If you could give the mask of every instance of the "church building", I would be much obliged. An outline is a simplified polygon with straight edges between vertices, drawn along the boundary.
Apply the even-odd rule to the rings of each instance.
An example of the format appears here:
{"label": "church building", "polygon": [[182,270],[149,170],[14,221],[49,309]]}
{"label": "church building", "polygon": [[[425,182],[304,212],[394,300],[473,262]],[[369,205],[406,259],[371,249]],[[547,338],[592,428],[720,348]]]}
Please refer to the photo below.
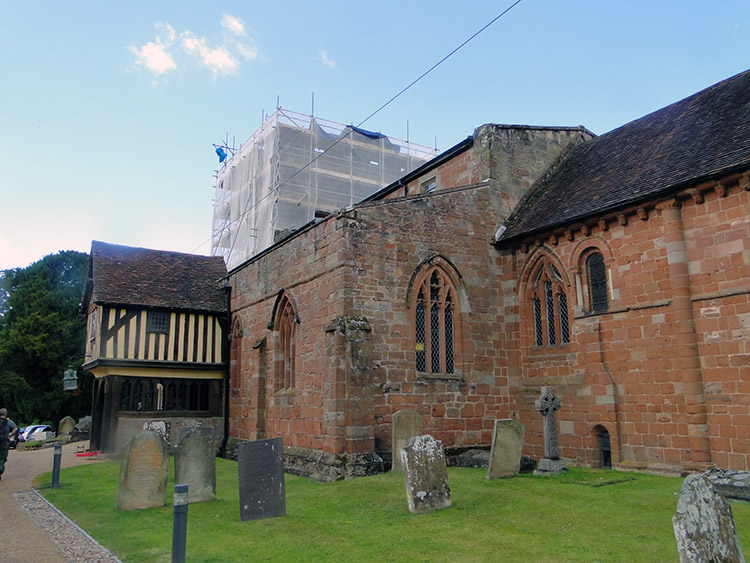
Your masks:
{"label": "church building", "polygon": [[750,457],[750,96],[750,72],[745,72],[599,137],[582,128],[482,125],[472,136],[363,201],[310,224],[228,272],[232,309],[229,398],[230,436],[237,439],[284,438],[288,467],[302,474],[355,475],[377,470],[380,460],[390,460],[391,419],[395,412],[408,407],[421,413],[424,431],[440,439],[448,450],[490,445],[495,418],[514,418],[526,425],[525,455],[542,457],[542,418],[533,406],[542,386],[552,386],[563,405],[557,414],[561,455],[571,463],[679,472],[716,466],[747,470]]}
{"label": "church building", "polygon": [[[585,128],[484,124],[471,136],[356,203],[324,213],[310,213],[310,221],[275,238],[270,245],[223,272],[214,266],[202,282],[218,301],[191,306],[216,338],[226,336],[226,355],[204,356],[174,368],[199,370],[201,379],[220,381],[219,369],[226,369],[224,392],[203,415],[223,418],[230,441],[282,437],[287,470],[325,481],[379,472],[391,465],[391,423],[396,412],[410,408],[421,414],[423,430],[441,441],[449,453],[490,446],[495,419],[512,418],[526,426],[524,454],[538,460],[543,454],[542,417],[534,406],[543,386],[551,386],[562,404],[557,414],[560,454],[568,464],[681,473],[710,467],[750,470],[750,74],[749,70],[598,137]],[[153,366],[120,355],[89,364],[106,376],[117,367]],[[132,302],[106,317],[107,336],[126,322]],[[182,306],[157,300],[143,304],[148,309],[184,310]],[[221,315],[220,291],[229,296],[226,323]],[[99,306],[93,293],[89,313]]]}

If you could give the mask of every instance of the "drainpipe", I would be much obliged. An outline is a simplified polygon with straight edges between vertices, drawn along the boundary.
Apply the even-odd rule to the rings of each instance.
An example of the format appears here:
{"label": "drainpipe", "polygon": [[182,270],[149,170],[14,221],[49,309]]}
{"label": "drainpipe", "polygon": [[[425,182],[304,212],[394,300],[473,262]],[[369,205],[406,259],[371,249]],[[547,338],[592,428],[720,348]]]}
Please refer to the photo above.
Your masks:
{"label": "drainpipe", "polygon": [[225,363],[223,392],[224,400],[224,433],[222,442],[219,449],[219,456],[224,457],[226,453],[226,448],[229,435],[229,379],[230,375],[229,371],[231,362],[229,332],[231,329],[231,292],[232,288],[226,281],[222,289],[226,299],[226,311],[224,315],[224,328],[222,342],[222,357]]}

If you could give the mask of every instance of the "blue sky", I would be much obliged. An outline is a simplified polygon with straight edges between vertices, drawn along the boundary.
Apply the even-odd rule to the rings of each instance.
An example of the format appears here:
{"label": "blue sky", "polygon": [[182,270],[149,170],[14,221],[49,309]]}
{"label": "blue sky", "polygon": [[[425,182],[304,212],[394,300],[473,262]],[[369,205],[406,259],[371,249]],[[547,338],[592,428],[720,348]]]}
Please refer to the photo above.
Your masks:
{"label": "blue sky", "polygon": [[[357,124],[513,3],[495,2],[252,2],[11,2],[0,0],[0,268],[23,267],[57,250],[90,250],[91,240],[203,254],[209,254],[214,172],[219,163],[212,147],[227,135],[241,143],[259,126],[263,112],[273,112],[277,103],[290,110],[309,114],[314,92],[316,117]],[[524,0],[363,127],[405,139],[408,121],[411,141],[445,150],[470,135],[481,124],[583,125],[599,135],[750,67],[750,1],[631,1],[627,2]]]}

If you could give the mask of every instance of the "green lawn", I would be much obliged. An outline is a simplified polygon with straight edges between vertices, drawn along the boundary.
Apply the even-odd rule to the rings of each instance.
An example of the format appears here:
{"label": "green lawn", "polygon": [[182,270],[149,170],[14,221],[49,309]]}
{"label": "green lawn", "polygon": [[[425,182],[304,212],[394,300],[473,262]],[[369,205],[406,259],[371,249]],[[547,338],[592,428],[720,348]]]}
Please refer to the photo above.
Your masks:
{"label": "green lawn", "polygon": [[[557,477],[522,476],[512,479],[487,481],[484,470],[449,468],[453,507],[421,516],[408,513],[402,475],[389,474],[325,484],[290,475],[286,476],[287,517],[240,522],[236,462],[217,458],[217,500],[189,505],[187,561],[422,561],[426,562],[489,561],[678,561],[671,521],[682,479],[603,470],[573,469]],[[119,462],[113,461],[62,470],[59,489],[46,488],[51,474],[40,477],[41,494],[125,562],[170,561],[172,525],[172,477],[168,486],[167,507],[129,512],[116,510]],[[750,538],[750,504],[732,503],[740,538]]]}

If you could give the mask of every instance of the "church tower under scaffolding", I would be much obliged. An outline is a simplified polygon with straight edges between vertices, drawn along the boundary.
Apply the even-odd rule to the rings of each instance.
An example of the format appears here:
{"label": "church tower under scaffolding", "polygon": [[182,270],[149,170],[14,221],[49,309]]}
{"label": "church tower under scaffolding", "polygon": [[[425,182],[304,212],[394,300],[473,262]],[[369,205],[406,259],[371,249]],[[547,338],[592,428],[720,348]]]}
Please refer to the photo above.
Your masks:
{"label": "church tower under scaffolding", "polygon": [[435,156],[436,150],[357,128],[278,108],[257,131],[225,160],[217,174],[212,229],[212,255],[221,255],[230,270],[267,248],[288,234],[310,222],[358,202],[401,177]]}

